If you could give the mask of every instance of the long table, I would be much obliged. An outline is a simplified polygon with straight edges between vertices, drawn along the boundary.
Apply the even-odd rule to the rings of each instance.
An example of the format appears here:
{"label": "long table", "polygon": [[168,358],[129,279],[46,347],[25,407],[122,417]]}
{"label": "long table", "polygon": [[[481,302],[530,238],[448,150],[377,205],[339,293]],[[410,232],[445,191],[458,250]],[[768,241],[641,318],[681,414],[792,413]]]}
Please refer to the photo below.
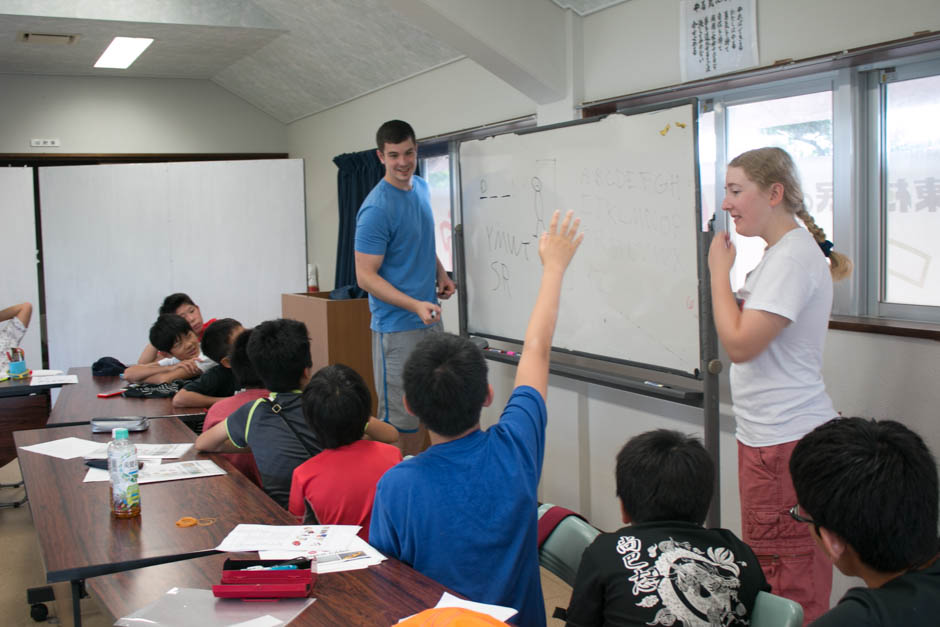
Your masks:
{"label": "long table", "polygon": [[[7,397],[26,396],[55,388],[62,387],[63,383],[42,383],[32,384],[32,377],[25,377],[27,378],[17,379],[11,378],[4,381],[0,381],[0,398]],[[37,378],[38,383],[42,379]]]}
{"label": "long table", "polygon": [[[13,431],[40,427],[48,421],[50,403],[48,390],[64,385],[60,383],[32,385],[32,376],[21,379],[8,379],[0,382],[0,467],[17,457],[12,436]],[[25,503],[25,499],[14,503],[0,503],[0,507],[17,507]],[[0,487],[17,487],[21,484],[0,484]]]}
{"label": "long table", "polygon": [[[323,574],[318,576],[310,596],[317,600],[291,623],[291,627],[333,627],[341,625],[393,625],[403,618],[435,606],[444,591],[461,596],[397,560],[390,558],[378,565],[360,570]],[[219,554],[110,575],[87,580],[87,587],[115,618],[125,616],[158,599],[173,587],[208,589],[220,582],[223,563],[227,557],[239,558],[241,554]],[[244,557],[254,558],[256,553]]]}
{"label": "long table", "polygon": [[[83,483],[86,468],[81,459],[67,460],[20,450],[19,457],[48,583],[71,581],[75,624],[80,625],[80,592],[83,579],[111,614],[120,618],[156,599],[172,586],[206,588],[219,581],[225,556],[212,551],[238,523],[285,525],[296,523],[292,516],[218,455],[200,454],[191,449],[181,460],[209,457],[229,473],[222,476],[141,485],[141,517],[125,520],[113,519],[109,506],[109,483]],[[392,559],[364,570],[325,574],[318,578],[313,594],[318,600],[302,614],[301,625],[390,624],[403,617],[434,605],[446,588]],[[176,418],[152,420],[148,431],[129,434],[134,443],[193,442],[195,434]],[[109,434],[92,434],[88,424],[15,432],[17,448],[71,436],[107,442]],[[175,521],[184,516],[216,519],[216,523],[203,527],[176,528]]]}
{"label": "long table", "polygon": [[174,408],[171,398],[126,398],[119,396],[107,398],[99,398],[97,394],[114,392],[127,386],[127,382],[119,376],[94,377],[90,367],[72,367],[67,373],[78,375],[78,383],[63,387],[53,407],[47,425],[73,424],[88,421],[93,418],[131,416],[157,417],[175,415],[185,415],[200,416],[205,414],[203,410],[188,410],[184,408]]}
{"label": "long table", "polygon": [[[105,442],[110,439],[110,434],[93,434],[87,425],[60,427],[15,432],[14,437],[48,583],[72,581],[76,625],[80,623],[77,592],[83,579],[124,570],[190,558],[211,551],[238,523],[285,524],[293,522],[288,514],[220,456],[211,456],[227,472],[224,476],[141,485],[142,516],[124,520],[114,519],[110,512],[110,486],[108,482],[82,483],[87,470],[81,458],[67,460],[22,450],[18,448],[71,436]],[[130,434],[134,443],[194,442],[195,434],[178,419],[153,420],[148,431]],[[174,522],[183,516],[213,517],[218,520],[209,527],[177,528]],[[196,458],[198,454],[192,449],[177,462]]]}

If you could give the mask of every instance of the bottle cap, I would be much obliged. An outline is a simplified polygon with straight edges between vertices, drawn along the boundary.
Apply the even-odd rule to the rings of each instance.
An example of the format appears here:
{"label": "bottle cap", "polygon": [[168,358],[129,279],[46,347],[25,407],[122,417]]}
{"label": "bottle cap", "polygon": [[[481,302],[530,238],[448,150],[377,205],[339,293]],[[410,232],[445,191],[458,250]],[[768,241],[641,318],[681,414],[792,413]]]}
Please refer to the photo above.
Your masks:
{"label": "bottle cap", "polygon": [[121,427],[117,427],[112,430],[112,435],[113,439],[117,440],[121,440],[128,439],[128,432],[127,428]]}

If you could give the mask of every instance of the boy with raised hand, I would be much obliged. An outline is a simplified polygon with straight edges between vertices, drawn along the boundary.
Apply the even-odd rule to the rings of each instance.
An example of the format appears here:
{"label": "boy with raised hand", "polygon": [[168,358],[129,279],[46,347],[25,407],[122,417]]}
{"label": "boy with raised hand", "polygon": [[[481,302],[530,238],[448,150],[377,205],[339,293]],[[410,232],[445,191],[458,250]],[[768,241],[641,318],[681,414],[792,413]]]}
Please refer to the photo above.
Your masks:
{"label": "boy with raised hand", "polygon": [[546,618],[540,582],[537,547],[537,487],[544,455],[549,357],[559,306],[563,274],[584,236],[577,233],[579,223],[569,211],[559,228],[559,214],[555,211],[548,231],[538,242],[543,271],[540,289],[529,321],[513,391],[498,424],[482,432],[479,423],[481,409],[491,403],[493,392],[487,381],[487,369],[482,351],[466,338],[445,334],[430,334],[418,344],[404,369],[405,407],[427,426],[432,444],[428,450],[389,469],[378,483],[371,520],[370,543],[386,554],[412,565],[415,569],[475,601],[510,606],[520,611],[512,620],[521,625],[545,625]]}
{"label": "boy with raised hand", "polygon": [[940,623],[940,543],[938,539],[938,464],[922,439],[900,422],[853,417],[835,419],[821,425],[803,437],[792,452],[789,467],[798,502],[789,512],[795,522],[810,525],[812,536],[842,573],[862,578],[867,586],[849,589],[836,606],[811,624],[815,627],[857,626],[927,627]]}
{"label": "boy with raised hand", "polygon": [[196,378],[216,364],[201,354],[199,339],[185,319],[175,314],[162,314],[152,326],[149,333],[151,344],[159,350],[171,356],[148,364],[136,364],[127,368],[124,372],[125,380],[136,383],[162,383],[183,379]]}
{"label": "boy with raised hand", "polygon": [[239,321],[230,318],[215,320],[205,331],[200,344],[202,353],[216,364],[200,376],[188,383],[176,393],[172,402],[174,406],[189,407],[210,407],[218,401],[233,395],[236,390],[236,379],[231,366],[229,356],[234,340],[245,330]]}
{"label": "boy with raised hand", "polygon": [[567,626],[576,627],[647,625],[717,625],[737,627],[748,626],[758,591],[771,589],[752,550],[729,530],[703,528],[713,493],[714,464],[699,439],[662,428],[634,436],[624,446],[616,457],[616,487],[624,523],[630,524],[616,532],[600,534],[583,553],[567,613]]}

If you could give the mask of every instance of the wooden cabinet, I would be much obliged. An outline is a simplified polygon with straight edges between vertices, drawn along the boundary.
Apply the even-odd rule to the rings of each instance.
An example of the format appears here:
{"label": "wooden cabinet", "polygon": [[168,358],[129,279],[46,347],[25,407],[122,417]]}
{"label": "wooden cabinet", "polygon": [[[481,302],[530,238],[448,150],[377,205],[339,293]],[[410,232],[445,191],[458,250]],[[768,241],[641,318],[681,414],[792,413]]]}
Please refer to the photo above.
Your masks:
{"label": "wooden cabinet", "polygon": [[367,299],[330,300],[328,292],[313,293],[282,293],[282,317],[304,322],[307,327],[311,342],[311,354],[314,372],[327,365],[341,363],[353,368],[364,378],[371,392],[373,415],[377,407],[377,400],[373,376],[371,350],[371,316]]}

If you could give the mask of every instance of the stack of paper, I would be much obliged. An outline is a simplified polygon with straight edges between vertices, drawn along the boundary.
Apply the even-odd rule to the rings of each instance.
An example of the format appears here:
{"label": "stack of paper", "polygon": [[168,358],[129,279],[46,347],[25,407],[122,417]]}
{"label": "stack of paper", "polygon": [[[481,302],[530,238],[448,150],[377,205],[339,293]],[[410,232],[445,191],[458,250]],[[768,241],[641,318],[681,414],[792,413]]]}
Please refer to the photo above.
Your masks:
{"label": "stack of paper", "polygon": [[[20,447],[20,449],[64,459],[70,459],[81,456],[90,459],[106,459],[108,443],[95,441],[74,437],[67,437],[34,445]],[[135,444],[138,458],[145,459],[179,458],[194,445],[191,443],[153,444]]]}
{"label": "stack of paper", "polygon": [[[141,443],[135,445],[137,457],[141,460],[151,459],[178,458],[187,452],[193,445],[192,443],[181,443],[153,444]],[[97,447],[84,455],[85,459],[107,459],[107,451],[108,443],[96,443]]]}
{"label": "stack of paper", "polygon": [[287,526],[248,525],[244,524],[236,527],[216,549],[233,552],[258,551],[260,559],[289,560],[300,556],[316,560],[316,570],[317,574],[359,569],[380,563],[386,558],[358,536],[359,526],[341,525],[309,525]]}
{"label": "stack of paper", "polygon": [[[165,464],[161,464],[161,459],[145,459],[138,475],[138,483],[141,484],[222,475],[227,473],[211,460],[195,460]],[[82,482],[110,481],[109,471],[103,469],[90,468]]]}

